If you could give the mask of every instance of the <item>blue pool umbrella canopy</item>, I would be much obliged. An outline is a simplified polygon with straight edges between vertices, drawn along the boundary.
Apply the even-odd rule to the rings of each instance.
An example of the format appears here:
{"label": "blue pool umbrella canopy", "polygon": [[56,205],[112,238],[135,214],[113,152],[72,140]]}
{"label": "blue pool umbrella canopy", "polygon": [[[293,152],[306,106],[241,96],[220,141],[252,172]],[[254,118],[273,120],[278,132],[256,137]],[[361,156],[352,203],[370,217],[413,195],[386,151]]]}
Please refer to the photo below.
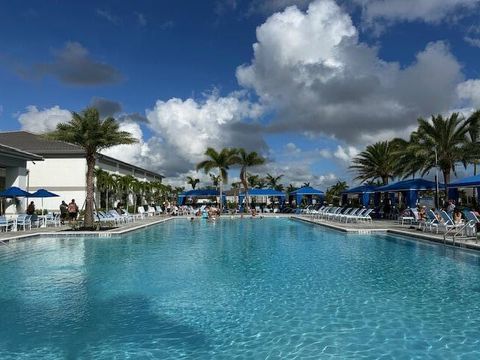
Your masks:
{"label": "blue pool umbrella canopy", "polygon": [[318,196],[323,199],[324,193],[324,192],[320,190],[312,188],[313,187],[307,186],[296,190],[289,193],[290,196],[295,196],[297,207],[299,207],[302,200],[303,196]]}
{"label": "blue pool umbrella canopy", "polygon": [[[430,190],[435,189],[437,183],[425,179],[419,178],[417,179],[412,179],[400,181],[395,183],[386,185],[376,188],[375,192],[376,191],[381,192],[391,192],[410,191],[414,190],[419,191]],[[438,183],[440,188],[445,185]]]}
{"label": "blue pool umbrella canopy", "polygon": [[44,198],[57,197],[59,197],[59,195],[53,193],[45,189],[39,189],[32,194],[27,197],[32,198],[40,198],[42,199],[41,208],[41,212],[43,215],[43,210],[44,206],[43,201]]}
{"label": "blue pool umbrella canopy", "polygon": [[[276,197],[281,198],[282,206],[283,206],[285,200],[286,194],[283,192],[272,189],[249,189],[248,192],[248,196],[250,197],[261,196],[272,197]],[[239,194],[239,204],[242,205],[245,197],[245,193],[244,192]]]}
{"label": "blue pool umbrella canopy", "polygon": [[[347,190],[343,192],[345,196],[349,194],[356,194],[361,195],[361,202],[363,206],[368,206],[370,203],[370,198],[371,194],[375,192],[377,187],[378,186],[369,185],[363,184],[365,185],[358,186]],[[346,203],[346,197],[344,200],[345,200]],[[343,199],[342,202],[343,204]]]}
{"label": "blue pool umbrella canopy", "polygon": [[[281,197],[285,197],[285,193],[272,189],[258,189],[254,188],[256,189],[249,189],[248,191],[248,195],[251,196],[268,196]],[[245,196],[245,193],[240,193],[240,196]]]}
{"label": "blue pool umbrella canopy", "polygon": [[0,192],[0,197],[6,198],[23,197],[31,197],[32,194],[20,188],[13,186],[14,187],[7,188]]}
{"label": "blue pool umbrella canopy", "polygon": [[361,185],[344,191],[344,193],[351,194],[358,194],[369,193],[373,193],[375,192],[377,187],[372,185]]}
{"label": "blue pool umbrella canopy", "polygon": [[[383,192],[405,192],[406,203],[410,207],[415,207],[417,203],[418,195],[418,191],[432,190],[436,188],[436,183],[425,179],[419,178],[417,179],[412,179],[400,181],[395,183],[383,186],[377,188],[376,191]],[[444,185],[439,183],[438,186],[443,187]]]}
{"label": "blue pool umbrella canopy", "polygon": [[[178,205],[183,205],[185,201],[186,198],[195,197],[215,197],[219,196],[219,191],[214,189],[196,189],[194,190],[186,191],[178,195],[177,201]],[[226,203],[226,196],[224,192],[222,195],[222,202]]]}
{"label": "blue pool umbrella canopy", "polygon": [[[28,197],[32,195],[28,192],[18,187],[13,186],[6,189],[0,192],[0,198],[7,198],[24,197]],[[0,213],[3,213],[3,201],[0,208]]]}
{"label": "blue pool umbrella canopy", "polygon": [[290,195],[324,195],[324,192],[320,190],[318,190],[308,186],[309,187],[303,187],[294,191],[290,192]]}
{"label": "blue pool umbrella canopy", "polygon": [[471,176],[453,181],[449,185],[449,187],[480,187],[480,175],[475,175],[477,176]]}
{"label": "blue pool umbrella canopy", "polygon": [[55,197],[59,197],[59,195],[53,193],[45,189],[40,189],[36,191],[28,196],[28,197],[33,198],[44,198]]}

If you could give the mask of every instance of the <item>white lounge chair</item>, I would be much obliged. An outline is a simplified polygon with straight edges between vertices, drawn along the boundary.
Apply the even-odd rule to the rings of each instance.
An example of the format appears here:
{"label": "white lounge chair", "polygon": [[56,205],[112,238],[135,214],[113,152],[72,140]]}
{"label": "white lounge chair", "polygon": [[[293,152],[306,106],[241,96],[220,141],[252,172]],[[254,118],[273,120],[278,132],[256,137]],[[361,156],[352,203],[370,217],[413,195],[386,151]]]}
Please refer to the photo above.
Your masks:
{"label": "white lounge chair", "polygon": [[21,227],[24,230],[28,229],[31,230],[32,223],[31,222],[31,215],[23,214],[19,214],[17,217],[16,221],[17,223],[17,229]]}

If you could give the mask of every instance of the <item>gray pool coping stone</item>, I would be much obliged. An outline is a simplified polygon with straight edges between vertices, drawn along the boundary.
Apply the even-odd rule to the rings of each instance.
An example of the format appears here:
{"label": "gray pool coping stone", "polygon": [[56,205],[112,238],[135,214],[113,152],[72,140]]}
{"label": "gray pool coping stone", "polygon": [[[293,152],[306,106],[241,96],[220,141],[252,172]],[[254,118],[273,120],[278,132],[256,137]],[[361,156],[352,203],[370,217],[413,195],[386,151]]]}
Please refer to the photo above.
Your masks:
{"label": "gray pool coping stone", "polygon": [[368,235],[373,234],[384,234],[399,235],[403,237],[407,237],[449,246],[452,246],[471,250],[480,251],[480,243],[474,242],[460,238],[456,238],[454,243],[452,238],[443,239],[443,234],[429,234],[415,230],[409,229],[395,229],[384,227],[373,228],[349,227],[348,224],[340,224],[324,221],[318,221],[305,217],[296,215],[290,217],[293,219],[325,227],[334,230],[352,234]]}

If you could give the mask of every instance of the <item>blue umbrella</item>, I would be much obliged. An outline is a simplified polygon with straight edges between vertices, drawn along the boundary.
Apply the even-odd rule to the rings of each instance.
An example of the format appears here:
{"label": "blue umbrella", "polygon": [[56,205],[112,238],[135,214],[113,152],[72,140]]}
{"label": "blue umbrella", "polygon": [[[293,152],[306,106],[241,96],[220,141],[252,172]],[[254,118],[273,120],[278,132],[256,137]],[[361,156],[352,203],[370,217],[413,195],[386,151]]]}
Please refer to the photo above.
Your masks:
{"label": "blue umbrella", "polygon": [[0,197],[8,198],[21,197],[30,197],[32,194],[17,187],[13,186],[13,187],[8,188],[0,192]]}
{"label": "blue umbrella", "polygon": [[53,193],[45,189],[38,189],[38,190],[34,192],[35,193],[29,195],[29,197],[34,198],[42,198],[42,201],[41,212],[43,216],[43,198],[55,197],[59,197],[59,195]]}
{"label": "blue umbrella", "polygon": [[[30,193],[21,189],[17,187],[13,186],[14,187],[7,188],[0,192],[0,198],[4,198],[27,197],[32,195]],[[3,203],[2,201],[0,208],[0,213],[3,213]]]}
{"label": "blue umbrella", "polygon": [[29,195],[29,197],[36,198],[42,198],[55,197],[59,197],[59,195],[53,193],[45,189],[40,189]]}

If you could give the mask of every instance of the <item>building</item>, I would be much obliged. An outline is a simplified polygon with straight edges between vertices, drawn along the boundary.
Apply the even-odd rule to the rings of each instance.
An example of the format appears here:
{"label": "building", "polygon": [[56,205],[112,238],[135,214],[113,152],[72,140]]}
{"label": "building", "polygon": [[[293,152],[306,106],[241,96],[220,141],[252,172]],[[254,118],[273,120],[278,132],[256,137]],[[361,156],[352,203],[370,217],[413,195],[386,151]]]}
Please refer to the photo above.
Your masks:
{"label": "building", "polygon": [[[41,156],[12,147],[0,144],[0,188],[3,189],[8,187],[15,186],[25,189],[27,184],[28,173],[27,166],[27,162],[40,162],[44,160]],[[6,212],[13,212],[25,210],[25,201],[16,201],[13,199],[2,199],[1,209],[6,209]]]}
{"label": "building", "polygon": [[[81,208],[86,198],[86,173],[87,165],[84,150],[78,146],[60,141],[46,139],[40,135],[24,131],[0,132],[0,146],[13,149],[24,154],[26,163],[25,177],[17,179],[18,186],[30,192],[43,188],[60,195],[60,198],[44,198],[44,208],[50,210],[58,210],[61,200],[68,202],[74,198]],[[99,153],[96,165],[103,170],[120,175],[131,175],[141,181],[161,181],[163,176],[159,174]],[[13,184],[10,179],[14,175],[7,175],[5,183],[7,187]],[[15,171],[6,169],[9,174]]]}

